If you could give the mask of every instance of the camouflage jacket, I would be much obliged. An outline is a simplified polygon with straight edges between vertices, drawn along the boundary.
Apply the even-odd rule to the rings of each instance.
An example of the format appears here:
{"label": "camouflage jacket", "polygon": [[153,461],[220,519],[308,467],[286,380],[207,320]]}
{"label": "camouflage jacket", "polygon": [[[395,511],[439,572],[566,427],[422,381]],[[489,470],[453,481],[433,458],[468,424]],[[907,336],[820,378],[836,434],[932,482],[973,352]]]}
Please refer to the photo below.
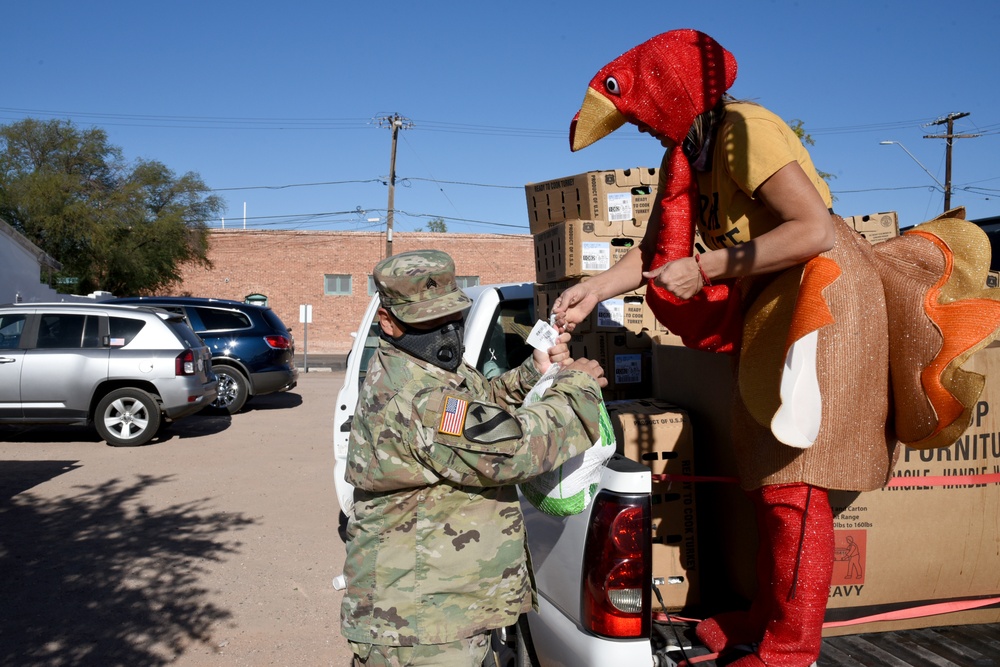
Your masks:
{"label": "camouflage jacket", "polygon": [[592,445],[599,436],[600,387],[587,373],[563,370],[541,400],[523,408],[519,403],[540,377],[531,360],[490,381],[465,363],[454,374],[423,362],[381,341],[362,388],[349,442],[347,480],[355,486],[355,517],[349,525],[345,574],[348,584],[341,611],[342,632],[351,642],[404,646],[449,642],[511,624],[533,605],[522,520],[515,484],[553,468]]}

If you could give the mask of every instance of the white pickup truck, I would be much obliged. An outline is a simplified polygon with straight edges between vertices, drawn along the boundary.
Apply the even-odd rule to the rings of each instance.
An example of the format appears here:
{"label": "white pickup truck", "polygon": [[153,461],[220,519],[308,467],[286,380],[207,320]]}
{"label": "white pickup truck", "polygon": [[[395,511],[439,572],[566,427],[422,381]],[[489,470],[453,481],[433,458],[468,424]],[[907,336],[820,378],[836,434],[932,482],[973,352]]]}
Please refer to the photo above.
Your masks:
{"label": "white pickup truck", "polygon": [[[562,519],[541,513],[522,498],[522,507],[538,593],[539,611],[525,616],[505,633],[504,667],[673,667],[694,656],[707,657],[708,649],[691,643],[692,633],[669,623],[654,598],[663,583],[652,579],[651,476],[649,467],[616,454],[606,465],[596,497],[583,513]],[[996,624],[962,627],[959,639],[931,630],[826,638],[818,667],[838,667],[932,665],[938,666],[1000,665],[1000,627]],[[535,321],[532,283],[472,287],[466,291],[474,301],[466,319],[465,360],[490,378],[520,364],[532,350],[523,341]],[[353,512],[353,489],[344,479],[349,433],[361,383],[378,340],[374,317],[378,302],[374,297],[361,322],[347,363],[344,384],[338,395],[334,416],[335,487],[342,510]],[[951,662],[943,657],[964,641],[960,659]],[[709,574],[712,559],[702,559],[702,579]],[[921,644],[919,652],[912,651],[913,642]],[[939,658],[927,661],[928,650]]]}

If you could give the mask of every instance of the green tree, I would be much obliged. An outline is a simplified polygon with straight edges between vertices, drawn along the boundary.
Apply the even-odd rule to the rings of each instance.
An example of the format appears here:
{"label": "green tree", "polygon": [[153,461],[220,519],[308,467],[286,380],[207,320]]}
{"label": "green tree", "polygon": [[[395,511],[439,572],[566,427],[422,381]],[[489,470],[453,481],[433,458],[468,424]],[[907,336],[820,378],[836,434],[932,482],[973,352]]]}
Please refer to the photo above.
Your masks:
{"label": "green tree", "polygon": [[[447,232],[447,227],[444,219],[440,217],[429,220],[427,224],[427,231],[435,233],[443,233]],[[424,231],[423,227],[414,229],[414,231],[420,232]]]}
{"label": "green tree", "polygon": [[[789,126],[798,137],[803,144],[807,146],[811,146],[815,145],[815,140],[804,130],[804,122],[800,119],[793,119],[788,122]],[[831,173],[821,171],[817,169],[818,175],[828,182],[837,176]]]}
{"label": "green tree", "polygon": [[153,293],[167,288],[180,280],[179,268],[188,261],[207,265],[208,221],[221,215],[225,209],[222,199],[211,194],[199,175],[190,172],[179,177],[160,162],[140,159],[129,165],[118,147],[109,144],[105,131],[95,128],[80,131],[70,121],[28,119],[0,127],[0,217],[63,265],[62,273],[53,277],[56,289],[85,293],[100,289],[123,295]]}

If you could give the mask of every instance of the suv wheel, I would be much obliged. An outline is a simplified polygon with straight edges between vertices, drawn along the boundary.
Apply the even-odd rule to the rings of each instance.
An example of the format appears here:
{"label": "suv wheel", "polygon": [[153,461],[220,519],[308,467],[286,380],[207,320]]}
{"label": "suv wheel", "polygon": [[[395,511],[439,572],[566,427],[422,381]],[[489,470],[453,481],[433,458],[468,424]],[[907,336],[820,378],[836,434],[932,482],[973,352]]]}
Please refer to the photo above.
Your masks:
{"label": "suv wheel", "polygon": [[248,381],[242,373],[229,366],[213,366],[213,372],[218,376],[218,394],[215,400],[210,404],[212,408],[234,414],[240,411],[246,402],[249,392]]}
{"label": "suv wheel", "polygon": [[95,412],[94,423],[99,434],[109,445],[118,447],[143,445],[153,438],[159,429],[161,421],[160,409],[154,397],[145,391],[137,388],[125,388],[112,391],[102,398],[98,404]]}

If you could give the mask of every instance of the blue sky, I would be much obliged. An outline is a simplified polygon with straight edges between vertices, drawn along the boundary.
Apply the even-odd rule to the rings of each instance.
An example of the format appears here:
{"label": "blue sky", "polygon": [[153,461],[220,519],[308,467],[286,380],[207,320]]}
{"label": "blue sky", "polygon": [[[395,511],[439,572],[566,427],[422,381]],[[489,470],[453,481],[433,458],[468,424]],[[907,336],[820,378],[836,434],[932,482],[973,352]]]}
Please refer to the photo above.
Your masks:
{"label": "blue sky", "polygon": [[923,136],[944,133],[945,126],[926,125],[951,113],[970,113],[955,123],[955,133],[982,135],[953,142],[952,205],[965,205],[970,219],[1000,215],[1000,75],[996,45],[1000,37],[1000,4],[992,1],[849,0],[830,3],[780,0],[628,3],[547,1],[363,3],[180,0],[173,2],[3,1],[1,124],[29,117],[68,119],[83,128],[100,126],[129,159],[158,159],[178,174],[194,171],[227,202],[226,228],[367,231],[385,229],[392,132],[377,120],[398,113],[413,124],[398,134],[394,230],[412,231],[441,216],[451,232],[528,233],[523,185],[593,170],[659,165],[661,146],[629,125],[579,153],[570,153],[566,131],[594,72],[617,55],[662,31],[687,27],[704,30],[735,54],[740,70],[732,94],[762,103],[786,119],[801,119],[817,143],[810,149],[817,167],[836,176],[830,183],[842,216],[896,210],[904,227],[933,217],[942,211],[946,141]]}

